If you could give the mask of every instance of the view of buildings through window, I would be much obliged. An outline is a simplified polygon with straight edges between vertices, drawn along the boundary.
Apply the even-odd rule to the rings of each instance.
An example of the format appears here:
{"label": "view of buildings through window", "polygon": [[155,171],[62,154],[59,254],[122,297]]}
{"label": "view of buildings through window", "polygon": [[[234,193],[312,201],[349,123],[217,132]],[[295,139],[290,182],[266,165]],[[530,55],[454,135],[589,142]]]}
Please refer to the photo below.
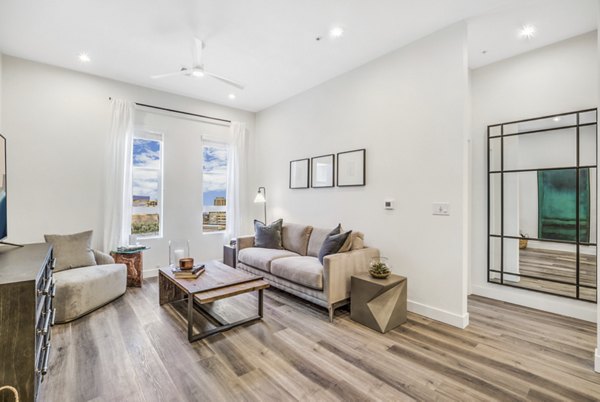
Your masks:
{"label": "view of buildings through window", "polygon": [[226,230],[226,203],[227,197],[226,193],[227,181],[227,147],[223,144],[208,144],[203,146],[203,232],[218,232]]}
{"label": "view of buildings through window", "polygon": [[155,237],[161,235],[162,181],[162,136],[158,134],[145,134],[134,139],[133,145],[132,172],[132,210],[131,233],[143,237]]}

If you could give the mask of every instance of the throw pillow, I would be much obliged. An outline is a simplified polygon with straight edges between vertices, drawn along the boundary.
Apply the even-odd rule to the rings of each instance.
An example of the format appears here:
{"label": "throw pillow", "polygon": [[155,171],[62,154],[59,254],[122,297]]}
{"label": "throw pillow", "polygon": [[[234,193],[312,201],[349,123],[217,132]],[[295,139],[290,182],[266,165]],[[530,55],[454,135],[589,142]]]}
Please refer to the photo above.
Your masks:
{"label": "throw pillow", "polygon": [[348,231],[343,233],[337,234],[332,234],[328,235],[320,249],[318,257],[319,260],[323,265],[324,257],[328,255],[337,253],[346,241],[350,236],[352,232]]}
{"label": "throw pillow", "polygon": [[53,255],[56,260],[55,271],[56,272],[74,268],[97,265],[91,246],[93,230],[83,232],[69,235],[44,235],[45,241],[53,245]]}
{"label": "throw pillow", "polygon": [[340,253],[347,252],[358,249],[362,249],[363,247],[364,234],[361,232],[357,232],[353,231],[346,241],[342,246],[338,252]]}
{"label": "throw pillow", "polygon": [[283,219],[278,219],[280,220],[275,221],[269,225],[265,225],[262,221],[254,220],[255,232],[255,242],[254,246],[256,247],[274,249],[282,249],[282,233]]}

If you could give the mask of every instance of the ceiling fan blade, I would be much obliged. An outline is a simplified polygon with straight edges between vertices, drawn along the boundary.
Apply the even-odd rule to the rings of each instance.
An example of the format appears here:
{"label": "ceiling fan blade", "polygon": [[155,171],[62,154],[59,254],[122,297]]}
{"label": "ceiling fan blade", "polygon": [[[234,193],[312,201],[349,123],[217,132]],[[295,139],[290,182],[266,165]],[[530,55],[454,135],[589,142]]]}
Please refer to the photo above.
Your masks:
{"label": "ceiling fan blade", "polygon": [[189,70],[185,68],[184,68],[179,71],[171,73],[162,74],[151,76],[152,79],[159,79],[174,76],[184,75],[189,74]]}
{"label": "ceiling fan blade", "polygon": [[203,41],[197,38],[194,38],[193,43],[192,51],[193,55],[193,67],[200,67],[202,66],[203,52],[204,45]]}
{"label": "ceiling fan blade", "polygon": [[204,74],[210,76],[227,84],[235,87],[241,90],[245,89],[244,88],[244,85],[240,83],[221,76],[215,74],[204,70]]}

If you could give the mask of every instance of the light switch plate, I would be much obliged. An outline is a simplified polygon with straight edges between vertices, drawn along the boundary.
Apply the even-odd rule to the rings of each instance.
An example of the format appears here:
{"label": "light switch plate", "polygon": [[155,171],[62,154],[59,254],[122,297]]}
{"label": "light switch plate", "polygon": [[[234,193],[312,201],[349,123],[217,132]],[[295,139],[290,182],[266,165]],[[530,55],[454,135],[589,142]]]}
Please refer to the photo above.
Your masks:
{"label": "light switch plate", "polygon": [[385,199],[384,202],[384,209],[388,210],[392,210],[395,209],[395,200],[393,199]]}
{"label": "light switch plate", "polygon": [[432,204],[432,214],[434,215],[445,216],[449,216],[450,214],[450,204],[445,202],[436,202]]}

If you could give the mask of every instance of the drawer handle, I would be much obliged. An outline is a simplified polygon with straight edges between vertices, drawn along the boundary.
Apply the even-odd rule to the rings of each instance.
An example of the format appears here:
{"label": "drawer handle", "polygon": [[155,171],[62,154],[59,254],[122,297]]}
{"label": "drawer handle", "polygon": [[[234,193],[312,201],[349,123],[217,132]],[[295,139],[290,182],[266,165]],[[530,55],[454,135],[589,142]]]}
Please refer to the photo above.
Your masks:
{"label": "drawer handle", "polygon": [[49,343],[46,347],[46,350],[43,365],[41,372],[41,375],[44,376],[48,373],[49,367],[49,359],[51,346]]}
{"label": "drawer handle", "polygon": [[45,335],[48,334],[51,322],[53,321],[54,311],[47,311],[43,314],[46,316],[44,322],[44,327],[41,329],[37,329],[37,333],[41,335]]}
{"label": "drawer handle", "polygon": [[51,287],[53,284],[53,280],[48,280],[47,279],[46,284],[43,290],[38,290],[38,294],[44,295],[48,295],[50,292]]}

